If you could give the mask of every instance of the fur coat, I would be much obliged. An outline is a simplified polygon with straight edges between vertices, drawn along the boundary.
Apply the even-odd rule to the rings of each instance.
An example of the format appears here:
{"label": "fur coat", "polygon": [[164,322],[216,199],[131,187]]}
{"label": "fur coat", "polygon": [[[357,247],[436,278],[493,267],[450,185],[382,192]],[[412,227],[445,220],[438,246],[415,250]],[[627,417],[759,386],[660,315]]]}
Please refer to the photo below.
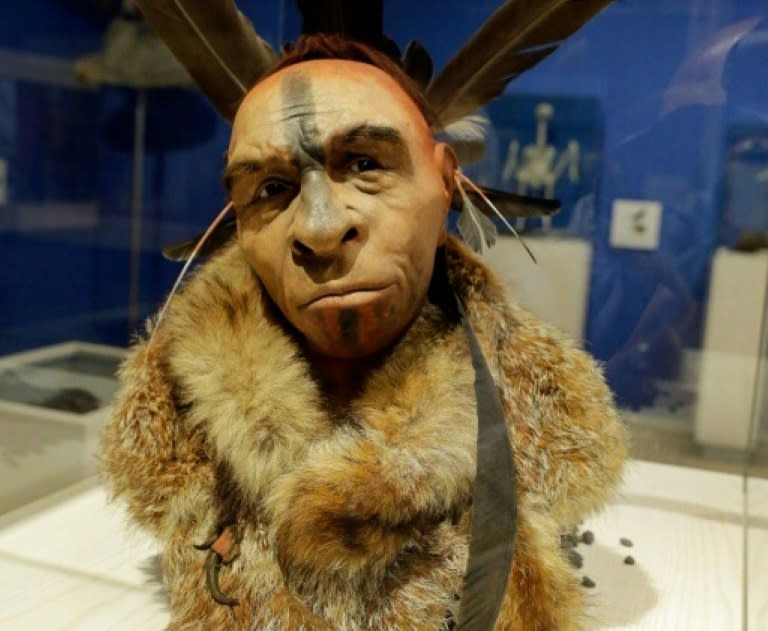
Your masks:
{"label": "fur coat", "polygon": [[[383,359],[353,402],[343,410],[328,405],[295,337],[265,295],[235,244],[200,268],[173,302],[151,346],[138,341],[121,370],[122,387],[103,437],[104,471],[113,494],[127,502],[132,519],[161,539],[164,577],[170,597],[171,629],[345,630],[442,629],[457,612],[467,559],[477,428],[472,366],[463,329],[429,300],[409,329]],[[445,249],[447,276],[464,305],[500,391],[512,439],[517,470],[518,522],[513,565],[496,629],[520,631],[579,629],[585,624],[584,594],[560,547],[560,533],[601,507],[619,480],[626,453],[625,436],[599,369],[587,354],[518,307],[507,305],[499,281],[475,255],[452,238]],[[216,603],[206,586],[204,553],[192,546],[213,537],[225,523],[236,523],[238,557],[220,570],[221,591],[239,602],[234,607]]]}

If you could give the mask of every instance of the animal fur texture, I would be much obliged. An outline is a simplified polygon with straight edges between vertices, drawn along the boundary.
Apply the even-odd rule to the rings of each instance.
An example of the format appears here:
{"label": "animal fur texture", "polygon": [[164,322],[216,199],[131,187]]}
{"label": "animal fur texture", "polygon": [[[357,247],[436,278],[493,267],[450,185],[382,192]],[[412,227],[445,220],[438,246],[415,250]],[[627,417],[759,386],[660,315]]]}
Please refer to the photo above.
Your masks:
{"label": "animal fur texture", "polygon": [[[295,337],[268,300],[235,243],[201,267],[174,300],[151,346],[139,341],[121,370],[122,387],[103,437],[104,470],[113,494],[127,503],[132,519],[162,541],[164,574],[170,597],[171,629],[345,630],[448,629],[447,612],[456,617],[467,558],[477,428],[471,363],[463,329],[429,302],[400,341],[392,348],[348,409],[336,409],[327,404]],[[480,259],[452,238],[445,249],[448,277],[464,303],[503,399],[515,452],[519,508],[517,538],[510,580],[496,629],[511,631],[573,630],[582,628],[587,619],[583,591],[560,548],[559,534],[602,506],[619,481],[626,454],[625,435],[599,368],[588,355],[522,309],[506,304],[499,282]],[[205,553],[193,548],[232,521],[239,531],[239,556],[220,572],[220,589],[240,603],[233,607],[215,603],[205,584]]]}

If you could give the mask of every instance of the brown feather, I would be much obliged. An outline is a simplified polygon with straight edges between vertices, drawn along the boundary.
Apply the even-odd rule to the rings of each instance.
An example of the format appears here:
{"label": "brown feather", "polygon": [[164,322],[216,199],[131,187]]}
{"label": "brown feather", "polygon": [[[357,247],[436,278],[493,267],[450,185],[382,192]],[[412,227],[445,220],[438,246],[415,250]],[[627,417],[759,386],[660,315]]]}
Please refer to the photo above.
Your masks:
{"label": "brown feather", "polygon": [[[480,187],[484,193],[497,207],[505,217],[519,218],[549,216],[558,212],[562,206],[559,200],[544,199],[520,195],[486,187]],[[484,214],[493,215],[492,211],[485,207],[478,193],[467,189],[467,194],[471,200]],[[455,192],[452,201],[452,207],[459,209],[463,208],[463,202],[458,192]]]}
{"label": "brown feather", "polygon": [[238,11],[233,0],[136,0],[137,5],[150,25],[187,69],[198,85],[220,114],[231,121],[241,100],[252,85],[265,74],[274,61],[275,55],[269,45],[258,36],[249,20]]}
{"label": "brown feather", "polygon": [[[215,228],[199,251],[198,256],[205,258],[216,252],[228,243],[235,237],[237,229],[236,224],[236,219],[232,218],[222,222]],[[165,259],[177,262],[182,262],[187,260],[191,255],[196,245],[205,233],[202,232],[189,239],[168,245],[163,248],[162,253]]]}
{"label": "brown feather", "polygon": [[408,44],[403,55],[402,62],[405,71],[417,84],[423,90],[426,88],[432,76],[433,70],[433,63],[431,57],[424,46],[418,40],[412,40]]}
{"label": "brown feather", "polygon": [[553,52],[561,42],[580,28],[613,0],[509,0],[493,14],[448,63],[428,87],[426,96],[435,109],[442,124],[446,125],[472,112],[501,93],[509,82]]}

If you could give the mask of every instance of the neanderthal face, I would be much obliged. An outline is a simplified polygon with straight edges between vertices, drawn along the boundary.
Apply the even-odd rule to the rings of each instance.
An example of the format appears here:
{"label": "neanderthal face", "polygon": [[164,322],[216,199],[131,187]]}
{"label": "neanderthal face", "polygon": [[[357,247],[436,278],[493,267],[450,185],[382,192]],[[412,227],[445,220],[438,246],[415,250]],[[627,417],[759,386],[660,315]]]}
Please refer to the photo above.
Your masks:
{"label": "neanderthal face", "polygon": [[444,145],[436,144],[419,110],[393,79],[373,66],[351,61],[314,60],[286,68],[257,85],[246,98],[235,117],[225,179],[237,214],[239,242],[246,258],[281,311],[306,340],[312,350],[330,357],[357,358],[377,353],[392,343],[405,329],[423,304],[432,272],[436,249],[446,238],[445,219],[449,204],[453,160]]}

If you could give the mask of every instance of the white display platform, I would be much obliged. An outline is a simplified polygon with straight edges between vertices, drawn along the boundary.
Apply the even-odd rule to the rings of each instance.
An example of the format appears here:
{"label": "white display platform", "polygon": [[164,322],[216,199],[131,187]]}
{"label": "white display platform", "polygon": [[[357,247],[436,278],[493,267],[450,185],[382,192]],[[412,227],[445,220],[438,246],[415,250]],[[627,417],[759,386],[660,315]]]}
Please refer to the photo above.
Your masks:
{"label": "white display platform", "polygon": [[[592,546],[579,545],[577,550],[585,556],[581,572],[597,583],[589,592],[592,603],[590,629],[653,631],[730,631],[742,629],[743,583],[743,479],[738,476],[636,461],[630,465],[620,497],[607,512],[584,525],[597,537]],[[169,622],[157,568],[157,547],[139,533],[128,534],[121,509],[107,503],[103,489],[92,479],[0,518],[0,628],[16,630],[160,630]],[[768,508],[768,480],[749,480],[755,515],[751,518],[749,533],[749,631],[765,631],[768,618]],[[618,543],[621,536],[633,541],[632,549]],[[630,553],[637,564],[625,565],[623,560]]]}
{"label": "white display platform", "polygon": [[748,483],[748,527],[747,550],[746,554],[748,561],[747,570],[748,602],[747,607],[748,631],[762,631],[768,628],[768,480],[749,478]]}
{"label": "white display platform", "polygon": [[147,538],[126,528],[125,515],[113,505],[108,506],[105,494],[96,479],[92,478],[0,518],[0,629],[19,631],[61,631],[66,630],[99,631],[110,629],[149,631],[163,629],[169,620],[159,576],[156,546]]}
{"label": "white display platform", "polygon": [[768,352],[761,344],[764,328],[768,326],[768,313],[763,312],[768,290],[768,250],[752,253],[736,252],[719,247],[713,259],[705,326],[694,428],[695,439],[702,446],[747,450],[754,447],[759,424],[754,421],[762,410],[768,409],[768,403],[757,396],[763,384],[760,380],[760,358]]}
{"label": "white display platform", "polygon": [[[598,584],[591,592],[594,599],[594,629],[633,631],[742,631],[743,583],[743,480],[740,476],[654,463],[634,462],[629,467],[620,496],[608,510],[584,525],[595,533],[596,542],[591,546],[580,545],[577,550],[585,556],[583,572]],[[622,546],[618,540],[623,537],[632,541],[632,548]],[[625,565],[623,561],[628,554],[635,559],[636,565]],[[768,576],[762,576],[762,592],[768,591]],[[748,631],[764,631],[766,627],[748,627]]]}
{"label": "white display platform", "polygon": [[582,340],[585,335],[585,327],[589,289],[592,249],[589,241],[555,234],[546,236],[538,235],[524,236],[526,242],[539,262],[534,263],[516,238],[508,235],[499,235],[496,244],[484,255],[487,262],[493,266],[504,282],[507,293],[511,300],[525,307],[542,319],[556,326],[575,340]]}
{"label": "white display platform", "polygon": [[[114,371],[125,353],[124,349],[104,345],[73,341],[0,357],[0,507],[0,514],[47,495],[94,474],[97,468],[98,439],[118,386]],[[50,398],[67,393],[82,393],[91,398],[96,408],[82,414],[50,407]]]}

